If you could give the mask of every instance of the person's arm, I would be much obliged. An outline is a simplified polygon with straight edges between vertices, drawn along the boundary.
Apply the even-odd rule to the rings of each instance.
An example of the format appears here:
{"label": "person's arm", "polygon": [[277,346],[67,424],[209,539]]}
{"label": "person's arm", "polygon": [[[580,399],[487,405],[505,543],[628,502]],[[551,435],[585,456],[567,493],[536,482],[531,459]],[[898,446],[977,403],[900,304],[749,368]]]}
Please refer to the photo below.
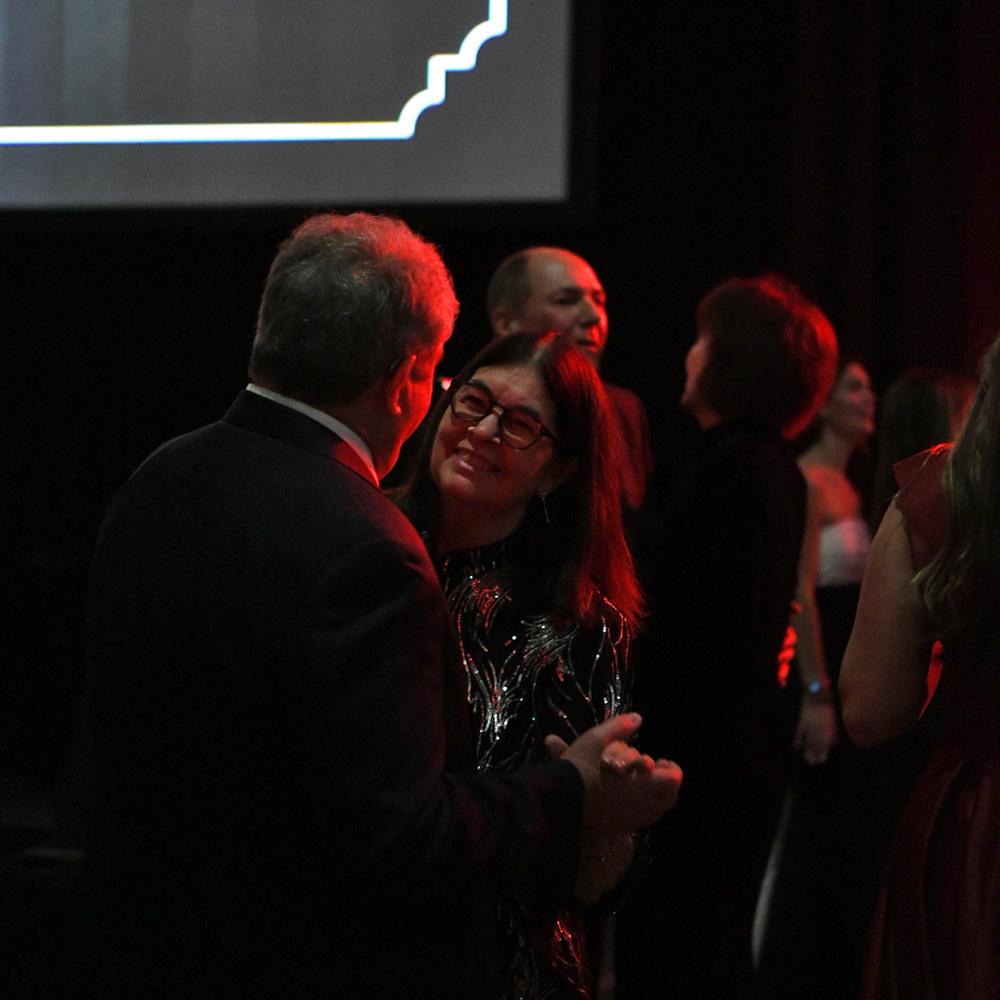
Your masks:
{"label": "person's arm", "polygon": [[[623,882],[636,856],[636,836],[632,833],[609,832],[586,822],[581,835],[579,864],[572,892],[573,898],[583,906],[606,905],[609,899],[621,898]],[[618,784],[623,790],[629,781],[658,777],[669,792],[671,808],[676,801],[683,777],[681,770],[673,761],[655,760],[621,741],[608,745],[602,757],[603,777],[608,786]],[[565,742],[557,736],[551,735],[545,738],[545,750],[553,760],[561,757],[568,751]],[[632,824],[637,832],[651,823]],[[617,723],[618,719],[611,719],[598,729]]]}
{"label": "person's arm", "polygon": [[302,626],[306,641],[296,682],[296,741],[288,749],[292,773],[308,779],[316,835],[328,837],[339,864],[348,853],[350,864],[339,871],[363,884],[365,872],[381,872],[394,893],[433,882],[447,892],[529,884],[546,895],[565,892],[575,879],[581,828],[608,837],[648,825],[674,803],[680,774],[663,768],[621,774],[601,761],[609,743],[629,737],[638,727],[637,717],[624,716],[587,731],[570,745],[563,758],[509,775],[445,771],[449,735],[442,697],[449,628],[439,589],[424,556],[376,539],[354,549],[329,570],[304,613]]}
{"label": "person's arm", "polygon": [[830,750],[837,742],[837,726],[823,649],[815,589],[819,560],[819,518],[814,484],[807,475],[807,504],[804,535],[799,565],[796,600],[799,609],[790,622],[796,634],[796,661],[802,687],[802,698],[794,745],[807,764],[820,764],[826,761]]}
{"label": "person's arm", "polygon": [[918,590],[913,581],[914,568],[904,517],[894,502],[888,509],[875,536],[864,577],[853,631],[844,657],[839,684],[843,718],[848,735],[859,746],[870,747],[902,735],[917,721],[925,703],[931,642],[925,637],[923,611]]}

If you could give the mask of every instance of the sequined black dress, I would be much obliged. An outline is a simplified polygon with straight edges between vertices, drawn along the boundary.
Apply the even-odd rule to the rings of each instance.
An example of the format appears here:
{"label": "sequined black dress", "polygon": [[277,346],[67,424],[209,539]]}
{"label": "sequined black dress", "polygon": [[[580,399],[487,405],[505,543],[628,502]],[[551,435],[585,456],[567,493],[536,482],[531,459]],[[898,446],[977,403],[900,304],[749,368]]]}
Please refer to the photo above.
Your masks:
{"label": "sequined black dress", "polygon": [[[552,732],[569,742],[585,730],[615,714],[628,710],[631,685],[628,663],[630,633],[622,614],[605,599],[599,606],[596,623],[586,626],[548,614],[528,613],[513,592],[512,556],[517,543],[510,539],[482,548],[450,553],[438,565],[448,606],[454,621],[466,672],[478,767],[509,771],[546,758],[543,739]],[[499,905],[506,954],[511,970],[508,1000],[579,1000],[593,995],[593,953],[599,946],[601,920],[598,914],[570,909],[557,910],[529,898],[503,900]]]}

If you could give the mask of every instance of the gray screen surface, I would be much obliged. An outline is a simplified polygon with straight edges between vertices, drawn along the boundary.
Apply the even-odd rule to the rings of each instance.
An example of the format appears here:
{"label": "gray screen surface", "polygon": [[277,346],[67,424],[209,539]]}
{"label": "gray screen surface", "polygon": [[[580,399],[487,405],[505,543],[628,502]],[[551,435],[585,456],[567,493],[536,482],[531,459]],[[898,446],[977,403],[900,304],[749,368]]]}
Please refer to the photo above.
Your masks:
{"label": "gray screen surface", "polygon": [[[393,204],[404,203],[560,202],[568,198],[571,3],[565,0],[173,0],[0,0],[0,208]],[[300,141],[230,141],[234,126],[300,127],[399,133],[402,109],[439,99],[418,113],[411,138],[329,138]],[[135,125],[173,128],[168,141],[135,141]],[[75,141],[100,134],[101,142]],[[184,139],[194,133],[213,142]],[[116,126],[98,134],[93,126]]]}

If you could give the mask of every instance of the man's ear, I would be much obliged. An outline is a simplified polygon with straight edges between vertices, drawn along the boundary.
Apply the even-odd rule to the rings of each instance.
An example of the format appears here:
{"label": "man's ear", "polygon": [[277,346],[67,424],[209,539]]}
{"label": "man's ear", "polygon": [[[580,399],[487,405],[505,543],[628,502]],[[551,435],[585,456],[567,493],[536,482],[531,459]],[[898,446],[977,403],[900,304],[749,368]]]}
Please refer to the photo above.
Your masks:
{"label": "man's ear", "polygon": [[382,396],[388,413],[394,416],[399,416],[402,412],[401,399],[405,393],[416,358],[415,354],[411,353],[402,358],[384,377],[382,385]]}
{"label": "man's ear", "polygon": [[491,315],[491,323],[495,336],[505,336],[520,332],[522,328],[520,321],[508,307],[498,306],[493,311]]}

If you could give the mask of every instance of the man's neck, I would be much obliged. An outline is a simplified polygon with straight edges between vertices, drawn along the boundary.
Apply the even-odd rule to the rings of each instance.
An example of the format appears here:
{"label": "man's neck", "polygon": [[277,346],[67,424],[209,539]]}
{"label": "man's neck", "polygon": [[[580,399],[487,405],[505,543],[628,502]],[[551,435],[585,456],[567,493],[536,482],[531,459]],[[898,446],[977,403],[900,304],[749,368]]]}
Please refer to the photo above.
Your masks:
{"label": "man's neck", "polygon": [[322,424],[347,442],[371,471],[376,480],[380,480],[387,470],[380,469],[379,452],[370,445],[370,437],[364,432],[364,422],[353,407],[316,406],[280,393],[263,385],[250,383],[248,390],[301,413]]}

